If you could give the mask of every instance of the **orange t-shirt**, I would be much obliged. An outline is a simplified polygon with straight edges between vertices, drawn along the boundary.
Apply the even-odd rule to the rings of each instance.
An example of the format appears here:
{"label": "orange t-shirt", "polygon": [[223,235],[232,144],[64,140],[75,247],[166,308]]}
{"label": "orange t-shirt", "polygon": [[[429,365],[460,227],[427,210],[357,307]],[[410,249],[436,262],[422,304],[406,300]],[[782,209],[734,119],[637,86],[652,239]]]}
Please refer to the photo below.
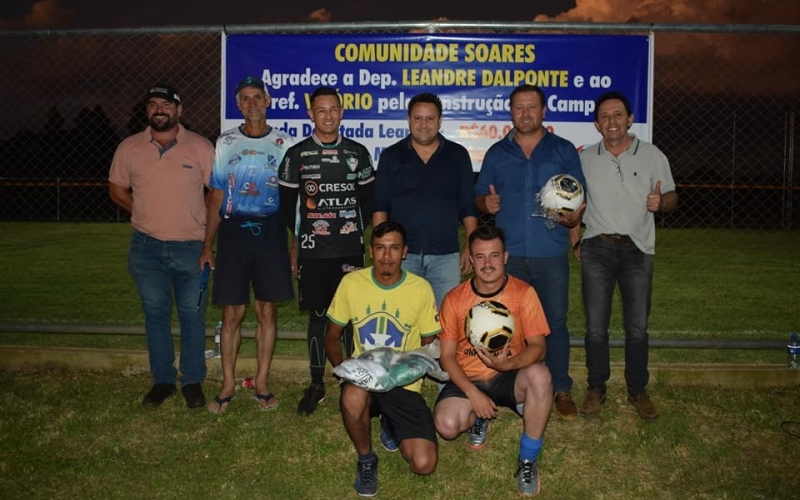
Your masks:
{"label": "orange t-shirt", "polygon": [[512,357],[526,348],[526,340],[538,335],[550,335],[549,327],[537,293],[528,283],[507,274],[508,281],[495,295],[489,296],[478,295],[472,286],[472,280],[460,284],[445,296],[440,313],[441,332],[438,337],[442,340],[457,342],[456,360],[469,378],[485,380],[494,377],[498,372],[488,367],[480,360],[465,331],[465,319],[472,307],[482,301],[490,300],[502,303],[511,313],[514,319],[514,332],[510,340],[509,352]]}
{"label": "orange t-shirt", "polygon": [[162,153],[157,143],[152,142],[150,127],[123,140],[116,150],[109,173],[109,182],[120,186],[132,188],[132,204],[131,223],[136,230],[158,239],[168,241],[202,241],[205,237],[206,215],[204,186],[208,185],[215,154],[214,147],[206,138],[179,126],[175,144]]}

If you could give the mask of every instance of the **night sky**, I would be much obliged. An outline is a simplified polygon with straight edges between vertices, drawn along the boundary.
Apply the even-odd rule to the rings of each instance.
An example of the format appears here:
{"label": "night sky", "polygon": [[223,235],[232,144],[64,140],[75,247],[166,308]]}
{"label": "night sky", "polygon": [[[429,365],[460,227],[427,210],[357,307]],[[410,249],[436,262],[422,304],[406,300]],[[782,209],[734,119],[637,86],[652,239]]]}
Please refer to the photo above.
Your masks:
{"label": "night sky", "polygon": [[138,0],[134,2],[117,2],[105,0],[3,0],[0,4],[0,30],[108,28],[129,28],[159,26],[325,22],[394,21],[430,21],[442,18],[472,21],[569,21],[716,24],[800,24],[800,3],[795,0],[575,0],[524,1],[516,0],[494,0],[482,2],[467,2],[463,0],[405,0],[398,2],[381,2],[373,0],[294,0],[285,2],[242,0],[211,1],[197,0]]}

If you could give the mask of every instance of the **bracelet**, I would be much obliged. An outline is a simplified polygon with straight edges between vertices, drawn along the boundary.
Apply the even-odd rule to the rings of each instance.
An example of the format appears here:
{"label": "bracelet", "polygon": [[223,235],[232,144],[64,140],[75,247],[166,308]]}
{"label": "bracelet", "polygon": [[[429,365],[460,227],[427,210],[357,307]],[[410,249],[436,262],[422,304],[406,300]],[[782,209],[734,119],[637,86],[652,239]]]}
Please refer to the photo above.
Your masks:
{"label": "bracelet", "polygon": [[573,251],[577,251],[581,244],[581,240],[578,240],[572,247]]}

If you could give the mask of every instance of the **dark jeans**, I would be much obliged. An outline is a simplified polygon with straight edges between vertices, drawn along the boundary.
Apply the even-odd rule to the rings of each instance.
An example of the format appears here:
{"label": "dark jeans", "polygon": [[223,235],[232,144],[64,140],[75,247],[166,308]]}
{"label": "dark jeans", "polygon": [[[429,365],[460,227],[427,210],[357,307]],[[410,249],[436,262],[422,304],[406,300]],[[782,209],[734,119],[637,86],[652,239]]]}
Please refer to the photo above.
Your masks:
{"label": "dark jeans", "polygon": [[609,327],[615,286],[619,284],[622,301],[625,336],[625,379],[629,394],[634,395],[644,392],[649,380],[648,364],[649,358],[649,338],[647,329],[651,303],[653,266],[654,256],[640,251],[632,242],[620,243],[595,237],[583,241],[581,245],[582,292],[586,315],[586,335],[585,340],[589,387],[605,390],[610,374],[609,345]]}
{"label": "dark jeans", "polygon": [[510,256],[506,267],[507,273],[528,283],[535,289],[542,305],[551,333],[546,338],[546,347],[545,362],[551,373],[554,392],[571,391],[573,382],[569,374],[570,336],[566,323],[569,301],[569,264],[567,253],[559,256],[528,258]]}
{"label": "dark jeans", "polygon": [[176,380],[175,356],[170,324],[173,299],[173,292],[180,325],[180,368],[182,385],[201,383],[206,376],[205,345],[205,315],[207,292],[203,294],[198,312],[197,308],[200,292],[201,270],[199,266],[199,258],[203,245],[203,241],[164,241],[156,239],[138,231],[134,231],[129,252],[129,270],[136,283],[145,317],[145,328],[151,373],[155,384],[174,384]]}

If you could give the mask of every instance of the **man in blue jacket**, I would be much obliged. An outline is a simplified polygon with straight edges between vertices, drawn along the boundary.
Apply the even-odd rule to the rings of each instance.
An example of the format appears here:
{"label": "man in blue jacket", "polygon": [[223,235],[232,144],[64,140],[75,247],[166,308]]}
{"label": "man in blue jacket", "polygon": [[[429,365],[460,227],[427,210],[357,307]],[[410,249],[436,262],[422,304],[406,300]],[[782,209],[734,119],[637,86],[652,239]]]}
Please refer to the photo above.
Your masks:
{"label": "man in blue jacket", "polygon": [[527,282],[534,287],[543,306],[551,331],[547,338],[545,363],[551,371],[556,411],[566,419],[577,417],[577,410],[571,392],[573,382],[569,375],[569,347],[570,337],[566,323],[569,299],[569,229],[580,223],[584,207],[559,219],[555,227],[548,227],[548,219],[534,215],[538,207],[536,197],[543,185],[555,174],[570,174],[585,185],[578,152],[573,144],[549,131],[543,126],[546,110],[544,93],[540,88],[526,84],[515,88],[510,95],[510,109],[513,128],[505,137],[490,147],[485,156],[475,189],[475,203],[481,211],[494,215],[496,225],[504,230],[509,257],[506,267],[508,273]]}

